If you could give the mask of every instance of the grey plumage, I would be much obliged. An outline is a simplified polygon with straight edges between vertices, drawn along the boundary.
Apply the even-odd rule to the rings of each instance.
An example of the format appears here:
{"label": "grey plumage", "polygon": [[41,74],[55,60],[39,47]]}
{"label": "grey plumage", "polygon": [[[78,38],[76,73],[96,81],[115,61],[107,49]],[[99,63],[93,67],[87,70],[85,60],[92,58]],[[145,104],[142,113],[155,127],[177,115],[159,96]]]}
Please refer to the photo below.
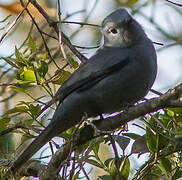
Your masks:
{"label": "grey plumage", "polygon": [[125,9],[118,9],[105,18],[102,23],[101,30],[104,37],[104,45],[92,57],[70,76],[70,77],[60,88],[57,92],[54,98],[54,101],[59,100],[59,105],[54,114],[51,122],[18,158],[13,164],[12,171],[16,171],[18,169],[35,153],[46,143],[55,136],[80,122],[83,116],[86,113],[88,117],[92,117],[106,113],[111,113],[119,111],[128,105],[136,102],[143,98],[150,89],[155,79],[157,71],[157,60],[155,50],[151,41],[146,35],[141,26],[128,13]]}

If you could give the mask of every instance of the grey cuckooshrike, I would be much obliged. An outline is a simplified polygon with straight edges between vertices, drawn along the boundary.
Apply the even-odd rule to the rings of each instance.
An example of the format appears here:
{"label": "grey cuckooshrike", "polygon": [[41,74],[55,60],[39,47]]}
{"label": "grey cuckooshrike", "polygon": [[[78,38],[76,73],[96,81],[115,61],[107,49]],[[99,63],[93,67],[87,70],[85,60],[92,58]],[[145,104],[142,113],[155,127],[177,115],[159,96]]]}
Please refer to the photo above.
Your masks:
{"label": "grey cuckooshrike", "polygon": [[54,101],[59,101],[59,104],[50,123],[33,141],[12,165],[11,170],[14,172],[20,168],[26,161],[44,145],[54,137],[66,130],[79,123],[86,113],[88,117],[92,117],[100,115],[104,113],[111,113],[120,111],[129,104],[133,104],[142,99],[148,92],[153,84],[156,77],[157,69],[157,59],[155,50],[152,42],[147,36],[138,22],[134,19],[131,16],[125,9],[118,9],[106,17],[102,22],[101,31],[104,37],[104,45],[93,56],[71,75],[59,89],[54,97]]}

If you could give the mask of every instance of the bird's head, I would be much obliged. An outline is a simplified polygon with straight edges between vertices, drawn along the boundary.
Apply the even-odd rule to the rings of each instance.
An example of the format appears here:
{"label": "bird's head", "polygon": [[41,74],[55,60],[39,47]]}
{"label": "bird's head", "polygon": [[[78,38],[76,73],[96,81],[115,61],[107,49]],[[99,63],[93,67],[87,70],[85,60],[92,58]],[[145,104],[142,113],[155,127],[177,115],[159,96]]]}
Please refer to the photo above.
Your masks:
{"label": "bird's head", "polygon": [[104,46],[111,47],[128,47],[132,45],[138,41],[142,36],[146,36],[142,28],[139,23],[134,20],[130,14],[124,9],[119,9],[115,11],[114,11],[103,20],[101,27],[102,34],[104,35]]}

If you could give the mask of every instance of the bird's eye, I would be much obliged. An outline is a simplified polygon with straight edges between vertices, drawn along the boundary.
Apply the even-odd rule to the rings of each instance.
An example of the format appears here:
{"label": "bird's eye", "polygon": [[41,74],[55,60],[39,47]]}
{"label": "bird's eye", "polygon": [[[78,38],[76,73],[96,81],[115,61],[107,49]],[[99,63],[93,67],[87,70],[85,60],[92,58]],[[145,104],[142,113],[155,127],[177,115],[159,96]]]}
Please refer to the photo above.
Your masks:
{"label": "bird's eye", "polygon": [[117,32],[118,31],[114,28],[113,27],[110,31],[111,33],[116,34]]}

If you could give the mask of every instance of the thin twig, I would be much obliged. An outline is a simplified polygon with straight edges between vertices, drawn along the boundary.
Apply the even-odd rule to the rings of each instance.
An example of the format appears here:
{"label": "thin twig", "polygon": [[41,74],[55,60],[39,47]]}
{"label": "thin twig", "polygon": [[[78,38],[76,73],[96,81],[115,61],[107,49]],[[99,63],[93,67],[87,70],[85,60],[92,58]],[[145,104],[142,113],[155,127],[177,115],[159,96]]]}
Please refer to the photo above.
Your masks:
{"label": "thin twig", "polygon": [[86,179],[89,180],[90,180],[90,179],[82,165],[80,165],[82,171],[85,176]]}
{"label": "thin twig", "polygon": [[182,7],[182,4],[171,2],[173,1],[167,0],[166,1],[172,4],[177,6]]}
{"label": "thin twig", "polygon": [[82,26],[86,25],[87,26],[100,27],[100,25],[92,24],[83,22],[79,22],[67,21],[61,21],[61,23],[66,23],[73,24],[77,24]]}
{"label": "thin twig", "polygon": [[152,42],[157,45],[164,46],[164,44],[162,43],[156,42]]}
{"label": "thin twig", "polygon": [[[35,20],[27,8],[25,8],[28,14],[32,20],[37,29],[40,34],[43,41],[44,45],[49,57],[52,61],[52,63],[53,61],[55,65],[59,70],[59,67],[52,57],[51,55],[48,47],[45,39],[42,33],[40,32],[42,32]],[[20,0],[22,2],[23,4],[22,0]]]}
{"label": "thin twig", "polygon": [[9,96],[1,100],[0,99],[0,103],[6,102],[7,101],[12,98],[18,93],[16,92],[13,93]]}
{"label": "thin twig", "polygon": [[65,20],[71,17],[80,13],[85,13],[86,11],[86,9],[82,9],[82,10],[75,11],[66,15],[67,16],[63,19]]}
{"label": "thin twig", "polygon": [[115,142],[112,136],[110,135],[109,134],[110,141],[114,152],[115,158],[115,164],[117,172],[117,173],[119,180],[123,180],[122,179],[120,171],[120,163],[121,165],[120,160],[118,153]]}
{"label": "thin twig", "polygon": [[18,124],[12,125],[13,126],[7,128],[4,130],[0,132],[0,136],[6,135],[7,134],[17,129],[24,129],[31,130],[37,133],[40,133],[40,130],[36,128],[30,127],[32,126],[27,126],[23,124],[20,122],[21,123],[16,123]]}
{"label": "thin twig", "polygon": [[[44,10],[37,2],[36,0],[30,0],[31,4],[39,11],[46,20],[50,27],[53,27],[57,34],[58,34],[58,29],[55,22],[51,19],[50,18],[49,16]],[[63,33],[62,32],[62,37],[64,42],[70,49],[73,53],[74,54],[83,62],[87,60],[88,59],[84,56],[78,51],[77,50],[71,43],[68,37]]]}
{"label": "thin twig", "polygon": [[59,44],[63,57],[66,61],[68,63],[69,63],[70,66],[72,67],[72,66],[69,61],[66,54],[64,49],[64,45],[62,37],[62,28],[61,17],[60,0],[57,0],[57,9],[58,23],[58,34]]}
{"label": "thin twig", "polygon": [[24,8],[19,14],[16,18],[11,24],[6,31],[2,36],[0,39],[0,44],[3,40],[11,30],[16,24],[20,18],[27,7],[29,3],[29,1]]}
{"label": "thin twig", "polygon": [[150,90],[150,91],[155,94],[160,96],[163,95],[162,93],[153,89]]}

